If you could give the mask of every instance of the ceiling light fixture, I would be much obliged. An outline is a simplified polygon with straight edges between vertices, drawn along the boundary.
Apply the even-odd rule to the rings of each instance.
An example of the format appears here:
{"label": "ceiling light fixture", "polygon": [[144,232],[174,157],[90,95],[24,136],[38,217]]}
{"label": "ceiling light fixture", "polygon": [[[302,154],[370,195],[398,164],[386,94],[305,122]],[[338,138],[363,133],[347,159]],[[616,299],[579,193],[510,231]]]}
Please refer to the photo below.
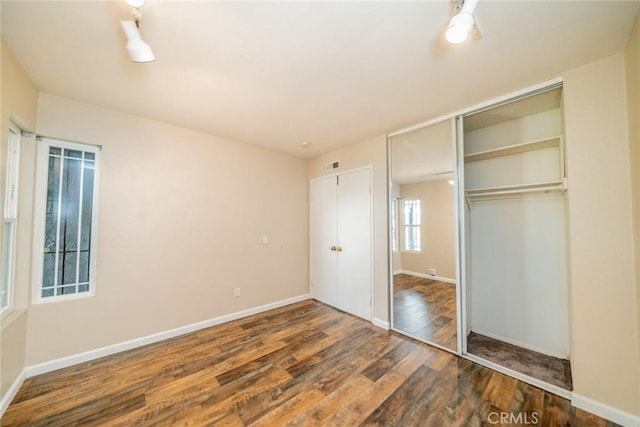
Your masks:
{"label": "ceiling light fixture", "polygon": [[124,0],[127,4],[133,8],[133,20],[120,21],[126,36],[127,40],[126,48],[130,58],[133,62],[142,63],[155,61],[155,56],[147,43],[143,41],[139,30],[142,13],[141,7],[144,6],[145,0]]}
{"label": "ceiling light fixture", "polygon": [[120,21],[128,41],[127,42],[126,48],[130,58],[133,62],[142,63],[155,61],[155,57],[149,45],[142,40],[138,27],[137,21],[127,20],[129,21]]}
{"label": "ceiling light fixture", "polygon": [[125,3],[134,8],[140,8],[144,6],[145,2],[145,0],[124,0]]}
{"label": "ceiling light fixture", "polygon": [[473,14],[479,0],[464,0],[460,9],[459,13],[458,13],[452,17],[444,34],[445,39],[452,44],[462,44],[468,40],[476,23]]}

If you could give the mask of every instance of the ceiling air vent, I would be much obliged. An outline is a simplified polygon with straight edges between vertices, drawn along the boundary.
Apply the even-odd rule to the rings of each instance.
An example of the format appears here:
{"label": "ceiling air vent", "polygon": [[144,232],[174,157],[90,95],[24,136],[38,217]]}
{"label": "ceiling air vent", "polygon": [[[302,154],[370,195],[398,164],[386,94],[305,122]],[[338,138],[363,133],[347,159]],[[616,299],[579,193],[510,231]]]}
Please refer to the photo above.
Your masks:
{"label": "ceiling air vent", "polygon": [[331,170],[336,169],[339,167],[339,162],[337,161],[329,163],[328,163],[326,167],[327,170]]}

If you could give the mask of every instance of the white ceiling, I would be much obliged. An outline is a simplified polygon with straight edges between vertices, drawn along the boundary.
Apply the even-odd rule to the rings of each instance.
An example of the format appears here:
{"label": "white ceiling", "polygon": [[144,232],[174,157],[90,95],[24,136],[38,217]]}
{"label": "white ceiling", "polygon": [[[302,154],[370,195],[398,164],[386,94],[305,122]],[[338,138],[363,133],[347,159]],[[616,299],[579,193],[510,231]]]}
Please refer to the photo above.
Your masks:
{"label": "white ceiling", "polygon": [[[142,36],[153,48],[158,61],[148,64],[134,64],[129,61],[119,20],[130,19],[132,10],[120,1],[2,1],[2,34],[39,90],[195,129],[234,140],[255,144],[307,158],[449,112],[559,76],[562,72],[624,50],[640,1],[480,1],[475,13],[483,34],[481,40],[455,48],[445,46],[440,36],[453,8],[449,1],[389,2],[233,2],[148,0],[143,13]],[[301,148],[301,141],[309,141],[310,147]]]}

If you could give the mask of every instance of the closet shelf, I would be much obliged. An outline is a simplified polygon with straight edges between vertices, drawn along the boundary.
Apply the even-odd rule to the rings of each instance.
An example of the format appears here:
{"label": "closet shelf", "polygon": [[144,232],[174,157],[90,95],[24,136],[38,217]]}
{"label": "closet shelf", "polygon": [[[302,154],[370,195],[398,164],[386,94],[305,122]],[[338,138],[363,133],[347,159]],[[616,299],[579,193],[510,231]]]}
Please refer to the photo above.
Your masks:
{"label": "closet shelf", "polygon": [[466,190],[465,194],[469,199],[487,196],[516,194],[541,192],[564,191],[566,187],[563,181],[550,181],[552,182],[547,182],[528,184],[493,187],[482,188],[480,189]]}
{"label": "closet shelf", "polygon": [[542,149],[560,146],[560,136],[554,136],[554,137],[531,141],[519,144],[502,147],[495,149],[478,152],[465,155],[464,158],[465,163],[470,162],[485,160],[498,157],[505,156]]}

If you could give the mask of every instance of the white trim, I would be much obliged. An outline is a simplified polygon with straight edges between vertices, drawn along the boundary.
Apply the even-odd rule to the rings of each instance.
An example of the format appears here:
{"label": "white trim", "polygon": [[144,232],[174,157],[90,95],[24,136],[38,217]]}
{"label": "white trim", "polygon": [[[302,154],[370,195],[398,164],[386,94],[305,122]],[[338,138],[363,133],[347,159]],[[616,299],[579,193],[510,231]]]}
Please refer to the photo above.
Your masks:
{"label": "white trim", "polygon": [[568,355],[563,355],[556,353],[551,352],[545,349],[540,348],[529,344],[488,332],[472,327],[471,331],[477,334],[481,335],[510,344],[529,350],[549,356],[554,357],[560,359],[569,359]]}
{"label": "white trim", "polygon": [[572,406],[589,412],[626,427],[640,427],[640,416],[629,413],[608,405],[586,397],[576,393],[573,393],[571,399]]}
{"label": "white trim", "polygon": [[396,270],[392,272],[393,276],[400,274],[404,273],[403,272],[403,270],[399,269],[401,270]]}
{"label": "white trim", "polygon": [[[36,157],[36,167],[34,213],[32,244],[32,291],[31,304],[52,303],[95,296],[97,284],[97,249],[99,222],[99,210],[101,158],[101,147],[89,144],[83,144],[49,138],[37,137],[38,143]],[[56,295],[49,297],[42,297],[43,248],[46,223],[46,206],[48,177],[49,147],[59,147],[63,149],[76,150],[94,154],[94,166],[91,235],[90,271],[89,276],[89,290],[86,292],[63,295]],[[58,258],[56,254],[56,277],[55,285],[57,285],[57,274]],[[59,237],[56,242],[56,253],[58,254]],[[59,204],[58,209],[58,216],[62,213]],[[63,158],[61,158],[61,171],[64,164]],[[60,193],[58,203],[62,202]],[[85,165],[84,155],[81,161]],[[59,190],[61,193],[62,185]]]}
{"label": "white trim", "polygon": [[[388,241],[392,254],[399,253],[400,249],[399,228],[399,223],[398,219],[399,215],[399,205],[400,199],[397,197],[389,197],[388,200],[389,207],[388,210],[388,226]],[[395,229],[395,237],[393,232]]]}
{"label": "white trim", "polygon": [[[0,307],[0,313],[4,317],[5,313],[9,312],[14,306],[14,301],[16,270],[19,212],[20,177],[21,131],[10,122],[8,132],[5,184],[5,197],[2,201],[2,221],[0,227],[4,228],[5,224],[9,224],[9,233],[6,238],[8,239],[8,246],[5,250],[8,263],[4,267],[6,270],[4,275],[0,274],[0,286],[4,280],[3,276],[7,278],[5,285],[6,305]],[[3,236],[3,241],[0,245],[4,245],[4,240],[5,236]]]}
{"label": "white trim", "polygon": [[[370,272],[369,295],[369,301],[370,307],[368,320],[372,321],[375,320],[375,256],[375,229],[374,204],[373,173],[373,165],[371,164],[358,169],[368,170],[369,190],[369,212],[370,228],[369,232],[370,234],[369,238],[370,246]],[[348,170],[341,175],[348,173]]]}
{"label": "white trim", "polygon": [[372,322],[374,325],[386,330],[389,330],[390,328],[390,324],[388,321],[384,321],[374,317],[372,321]]}
{"label": "white trim", "polygon": [[505,367],[480,357],[468,353],[462,355],[463,358],[514,378],[564,398],[571,399],[572,395],[572,392],[557,386],[538,379],[522,373]]}
{"label": "white trim", "polygon": [[111,345],[45,362],[35,365],[25,367],[26,378],[60,369],[99,358],[178,336],[245,317],[313,298],[309,294],[302,295],[233,313],[154,334]]}
{"label": "white trim", "polygon": [[19,390],[23,383],[26,378],[26,368],[24,368],[11,384],[7,391],[0,399],[0,417],[2,417]]}
{"label": "white trim", "polygon": [[452,138],[454,169],[454,219],[456,226],[454,229],[455,239],[455,247],[456,295],[456,311],[457,315],[456,324],[457,354],[460,355],[466,352],[466,315],[465,294],[466,290],[465,285],[466,272],[463,271],[465,246],[463,241],[465,233],[464,216],[464,200],[460,197],[464,192],[464,174],[463,169],[464,165],[463,160],[464,152],[462,142],[459,138],[459,134],[458,125],[462,128],[462,124],[455,116],[450,119]]}
{"label": "white trim", "polygon": [[[21,136],[21,132],[10,123],[9,130],[9,134],[7,150],[5,185],[6,189],[5,198],[3,201],[3,218],[17,220],[18,218],[20,184],[19,180],[20,172]],[[14,189],[8,188],[13,185]]]}
{"label": "white trim", "polygon": [[394,272],[394,276],[396,274],[405,274],[417,277],[424,278],[432,280],[439,281],[452,284],[456,284],[456,280],[454,279],[438,276],[433,276],[428,274],[416,272],[405,270],[399,270],[396,272]]}
{"label": "white trim", "polygon": [[351,169],[336,172],[329,174],[319,176],[314,178],[310,178],[309,181],[312,182],[328,178],[346,174],[356,172],[363,170],[370,170],[372,176],[373,165],[369,164],[370,165],[367,165]]}
{"label": "white trim", "polygon": [[[392,154],[391,145],[392,141],[391,137],[387,136],[386,141],[387,156],[386,173],[386,187],[387,215],[387,287],[387,310],[390,321],[390,327],[395,323],[393,306],[394,302],[394,279],[393,277],[395,273],[393,270],[394,266],[394,254],[398,253],[400,248],[399,227],[396,227],[397,243],[397,247],[395,252],[391,250],[391,227],[389,222],[391,217],[391,199],[396,198],[396,208],[398,208],[397,198],[393,194],[393,185],[391,177],[392,171]],[[398,219],[398,215],[396,215],[396,219]]]}

